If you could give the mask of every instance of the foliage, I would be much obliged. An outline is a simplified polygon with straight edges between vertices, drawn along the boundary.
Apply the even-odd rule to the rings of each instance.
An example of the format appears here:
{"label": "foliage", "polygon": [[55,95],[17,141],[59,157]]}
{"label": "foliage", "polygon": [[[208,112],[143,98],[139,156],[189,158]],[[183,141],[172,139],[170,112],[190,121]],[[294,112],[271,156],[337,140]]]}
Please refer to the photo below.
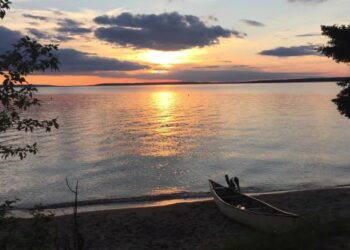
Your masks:
{"label": "foliage", "polygon": [[[320,52],[336,61],[338,63],[350,63],[350,25],[346,26],[346,25],[337,26],[339,25],[334,25],[332,26],[321,26],[322,34],[326,36],[330,39],[326,45],[322,46],[318,49]],[[338,109],[340,113],[350,119],[350,79],[348,79],[337,83],[342,89],[335,99],[331,100],[336,104]]]}
{"label": "foliage", "polygon": [[[77,203],[75,203],[73,217],[72,215],[73,224],[69,226],[68,220],[55,217],[54,213],[48,211],[44,211],[39,205],[30,211],[31,219],[20,219],[11,216],[11,211],[16,200],[13,201],[7,201],[0,205],[0,249],[27,249],[44,250],[48,249],[67,250],[79,250],[88,249],[85,245],[85,239],[81,233],[81,229],[77,222]],[[76,192],[75,198],[77,201],[78,187],[77,184],[74,190]]]}
{"label": "foliage", "polygon": [[[297,229],[283,234],[268,234],[257,232],[252,232],[242,237],[230,240],[227,244],[226,250],[257,250],[255,249],[264,250],[307,250],[330,249],[347,249],[350,243],[348,236],[350,233],[350,218],[339,218],[332,221],[323,222],[318,219],[314,218],[312,219],[307,219],[300,224]],[[331,247],[333,248],[326,248]]]}
{"label": "foliage", "polygon": [[[12,49],[0,56],[0,77],[3,81],[0,87],[0,101],[2,106],[0,106],[0,132],[4,133],[12,129],[25,132],[32,132],[36,129],[43,129],[48,133],[54,128],[58,129],[57,119],[45,120],[38,120],[25,116],[24,112],[33,106],[37,106],[41,104],[37,98],[34,98],[34,93],[38,90],[26,81],[25,77],[30,74],[40,71],[53,70],[58,70],[59,60],[53,53],[59,48],[54,44],[42,45],[36,41],[28,37],[23,37],[16,43],[12,45]],[[60,247],[57,228],[53,224],[54,214],[51,213],[47,214],[38,207],[34,208],[31,212],[32,219],[28,220],[23,220],[12,217],[11,212],[13,205],[17,200],[7,200],[0,205],[0,249],[66,249],[83,249],[83,238],[79,231],[77,221],[77,207],[78,187],[77,185],[75,190],[74,227],[74,246],[72,247],[68,236],[64,237],[63,247]],[[0,154],[2,158],[6,158],[10,156],[17,156],[21,159],[25,158],[29,152],[35,154],[37,151],[37,144],[17,146],[9,145],[4,145],[0,142]],[[8,9],[9,11],[11,2],[8,0],[0,0],[0,19],[4,18]],[[78,234],[80,242],[76,240]]]}
{"label": "foliage", "polygon": [[[4,133],[10,129],[14,129],[25,132],[32,132],[36,129],[43,129],[48,133],[54,128],[58,129],[57,119],[45,120],[38,120],[26,117],[23,113],[31,107],[40,105],[40,101],[32,95],[38,90],[28,83],[25,78],[28,75],[38,71],[53,70],[58,70],[59,60],[53,53],[59,47],[54,44],[42,45],[36,41],[28,37],[23,37],[17,43],[13,44],[12,50],[7,51],[6,53],[0,56],[0,76],[3,80],[0,90],[0,99],[2,106],[0,109],[0,132]],[[17,146],[0,144],[0,154],[2,158],[6,158],[10,156],[17,156],[21,159],[25,158],[28,153],[36,154],[37,150],[37,144]],[[5,16],[5,9],[9,9],[10,2],[6,0],[0,0],[1,17]]]}
{"label": "foliage", "polygon": [[329,37],[330,40],[327,45],[320,47],[319,50],[325,55],[333,59],[337,62],[350,63],[350,25],[347,26],[343,25],[339,26],[337,25],[332,26],[321,26],[322,32],[323,35]]}
{"label": "foliage", "polygon": [[21,246],[15,246],[18,248],[22,248],[42,250],[50,249],[54,241],[54,228],[52,223],[51,223],[54,217],[54,213],[45,214],[40,208],[36,207],[31,212],[32,218],[29,223],[25,230],[21,230],[19,235],[16,237],[17,241],[21,242]]}
{"label": "foliage", "polygon": [[13,207],[13,204],[18,200],[6,200],[4,203],[0,204],[0,221],[4,219],[10,214]]}
{"label": "foliage", "polygon": [[30,228],[27,235],[28,239],[26,243],[27,247],[29,245],[33,249],[48,249],[51,244],[52,244],[54,235],[52,224],[48,224],[54,219],[54,214],[50,212],[46,214],[38,208],[35,208],[31,213],[31,214],[33,218],[32,222],[32,226]]}
{"label": "foliage", "polygon": [[17,200],[7,201],[0,205],[0,249],[30,249],[43,250],[50,249],[53,244],[54,240],[54,229],[51,222],[54,216],[51,212],[47,216],[43,211],[38,208],[34,208],[31,212],[32,218],[31,220],[22,220],[22,221],[11,216],[11,210],[13,209],[13,205]]}
{"label": "foliage", "polygon": [[338,109],[340,113],[350,119],[350,80],[346,80],[348,81],[338,82],[337,84],[342,87],[342,90],[338,93],[336,98],[332,100],[337,106]]}
{"label": "foliage", "polygon": [[8,0],[0,0],[0,19],[3,19],[5,17],[6,11],[7,10],[11,9],[10,8],[10,6],[11,2]]}
{"label": "foliage", "polygon": [[17,201],[15,200],[7,200],[1,204],[0,205],[0,249],[7,249],[8,247],[11,243],[13,238],[14,233],[16,224],[14,219],[11,215],[11,209],[13,208],[13,204]]}

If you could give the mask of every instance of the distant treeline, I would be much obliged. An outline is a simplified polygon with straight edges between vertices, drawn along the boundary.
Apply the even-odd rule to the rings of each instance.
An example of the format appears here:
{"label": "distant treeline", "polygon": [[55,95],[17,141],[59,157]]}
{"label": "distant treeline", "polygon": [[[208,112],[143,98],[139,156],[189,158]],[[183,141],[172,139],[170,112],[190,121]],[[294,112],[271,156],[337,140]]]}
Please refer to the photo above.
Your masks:
{"label": "distant treeline", "polygon": [[350,77],[330,77],[326,78],[307,78],[289,79],[270,80],[262,80],[248,81],[242,83],[296,83],[315,82],[335,82],[347,80],[350,80]]}
{"label": "distant treeline", "polygon": [[336,82],[340,81],[349,80],[350,78],[350,77],[326,77],[328,78],[320,77],[316,77],[312,78],[304,78],[288,79],[266,80],[262,80],[240,81],[233,81],[217,82],[213,81],[203,82],[187,82],[183,81],[171,82],[162,82],[156,83],[152,82],[134,83],[104,83],[93,85],[94,86],[128,86],[151,85],[187,85],[214,84],[242,84],[247,83],[245,84],[254,83],[294,83],[317,82]]}

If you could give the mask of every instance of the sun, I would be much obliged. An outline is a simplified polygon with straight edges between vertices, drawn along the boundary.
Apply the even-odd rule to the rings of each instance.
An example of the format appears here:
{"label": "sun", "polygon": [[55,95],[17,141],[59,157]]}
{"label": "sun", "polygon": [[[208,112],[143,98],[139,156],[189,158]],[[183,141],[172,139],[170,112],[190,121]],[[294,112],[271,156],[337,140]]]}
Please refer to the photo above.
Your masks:
{"label": "sun", "polygon": [[170,51],[162,51],[148,50],[140,54],[140,60],[150,63],[160,65],[166,68],[168,68],[174,65],[189,63],[193,62],[194,60],[194,56],[198,53],[194,50]]}
{"label": "sun", "polygon": [[182,51],[173,51],[169,52],[157,51],[145,51],[141,56],[141,60],[151,63],[165,66],[169,66],[182,63],[185,62],[188,57],[188,52]]}

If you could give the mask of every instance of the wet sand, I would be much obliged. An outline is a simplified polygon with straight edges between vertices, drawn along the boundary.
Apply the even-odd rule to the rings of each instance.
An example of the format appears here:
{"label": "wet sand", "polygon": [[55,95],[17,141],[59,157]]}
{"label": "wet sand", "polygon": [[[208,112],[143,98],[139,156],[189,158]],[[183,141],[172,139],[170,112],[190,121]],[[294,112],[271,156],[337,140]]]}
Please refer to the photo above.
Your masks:
{"label": "wet sand", "polygon": [[[85,244],[91,249],[153,249],[223,249],[226,241],[243,234],[249,234],[252,230],[223,216],[212,201],[199,202],[173,205],[158,207],[126,209],[83,213],[79,214],[79,224],[85,239]],[[297,213],[305,218],[317,216],[324,219],[342,216],[350,217],[350,188],[335,188],[337,189],[317,190],[272,194],[256,195],[261,199],[287,211]],[[55,219],[59,227],[68,230],[71,224],[71,216],[62,216]]]}

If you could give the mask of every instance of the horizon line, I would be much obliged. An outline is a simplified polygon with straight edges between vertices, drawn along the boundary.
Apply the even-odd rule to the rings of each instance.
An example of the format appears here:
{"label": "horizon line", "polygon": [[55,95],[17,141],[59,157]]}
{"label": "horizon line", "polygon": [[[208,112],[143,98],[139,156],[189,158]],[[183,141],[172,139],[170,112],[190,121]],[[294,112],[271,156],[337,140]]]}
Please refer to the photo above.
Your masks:
{"label": "horizon line", "polygon": [[105,82],[107,83],[100,83],[88,85],[69,85],[39,84],[33,83],[35,84],[28,84],[37,87],[95,87],[102,86],[100,87],[117,86],[150,86],[155,85],[153,86],[166,85],[199,85],[222,84],[249,84],[272,83],[303,83],[328,82],[341,81],[350,79],[350,76],[346,77],[316,77],[302,78],[280,79],[257,80],[239,81],[178,81],[156,82],[133,82],[111,83]]}

